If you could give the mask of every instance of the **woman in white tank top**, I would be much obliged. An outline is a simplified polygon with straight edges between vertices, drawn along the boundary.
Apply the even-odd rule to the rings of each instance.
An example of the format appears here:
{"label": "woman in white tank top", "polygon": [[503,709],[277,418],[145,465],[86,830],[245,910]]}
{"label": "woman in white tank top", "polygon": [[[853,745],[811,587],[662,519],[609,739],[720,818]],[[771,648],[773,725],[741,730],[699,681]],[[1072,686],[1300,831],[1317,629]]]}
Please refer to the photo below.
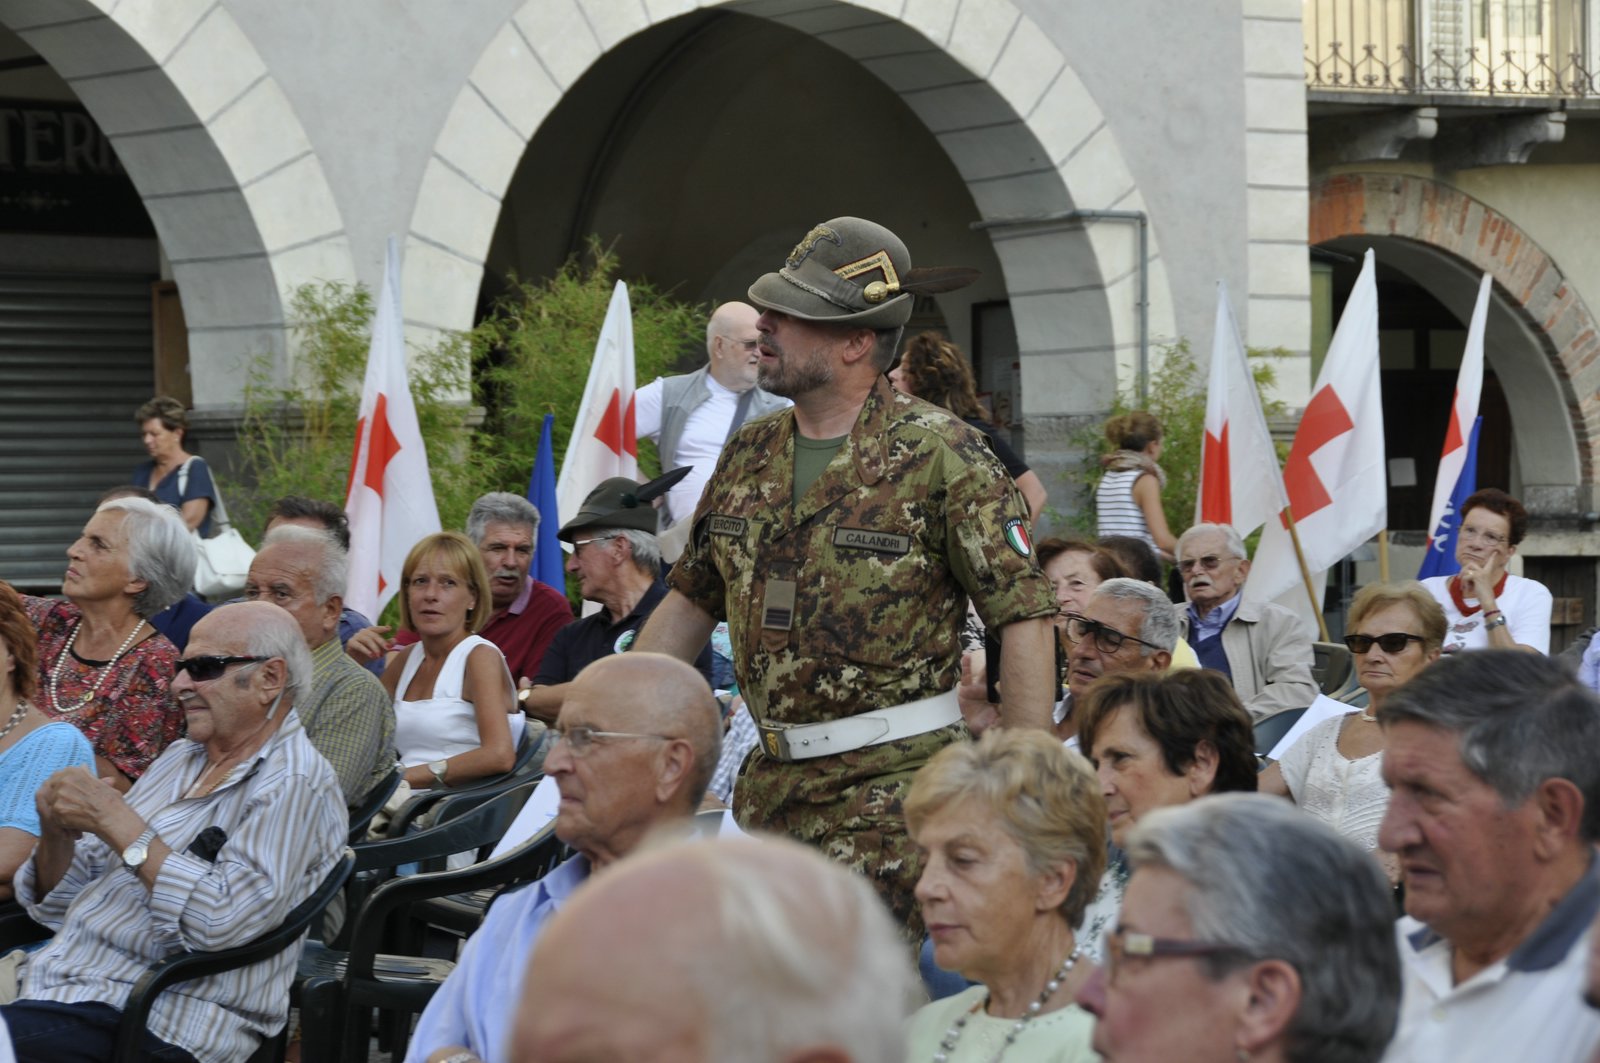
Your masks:
{"label": "woman in white tank top", "polygon": [[411,551],[402,568],[400,623],[420,637],[418,642],[401,650],[388,664],[381,679],[395,701],[397,746],[407,783],[414,789],[457,785],[510,771],[515,757],[514,727],[524,722],[519,713],[513,720],[514,688],[503,655],[497,647],[477,635],[492,610],[487,573],[477,548],[460,533],[448,532],[425,537]]}
{"label": "woman in white tank top", "polygon": [[1120,535],[1136,537],[1148,543],[1165,561],[1173,560],[1176,541],[1168,526],[1161,500],[1161,491],[1165,484],[1165,474],[1158,463],[1162,448],[1162,428],[1158,419],[1144,411],[1135,411],[1109,420],[1104,428],[1107,439],[1118,449],[1101,459],[1106,471],[1096,491],[1098,537]]}

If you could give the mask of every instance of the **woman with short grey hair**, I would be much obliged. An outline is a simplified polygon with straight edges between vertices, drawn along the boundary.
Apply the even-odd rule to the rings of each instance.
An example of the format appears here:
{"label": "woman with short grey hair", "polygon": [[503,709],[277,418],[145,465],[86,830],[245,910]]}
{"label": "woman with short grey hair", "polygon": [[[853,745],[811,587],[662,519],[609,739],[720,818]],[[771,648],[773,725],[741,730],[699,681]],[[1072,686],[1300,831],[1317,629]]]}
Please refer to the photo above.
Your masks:
{"label": "woman with short grey hair", "polygon": [[1130,835],[1127,852],[1133,869],[1116,929],[1107,935],[1104,964],[1078,994],[1077,1001],[1096,1016],[1093,1048],[1107,1058],[1122,1061],[1376,1063],[1396,1029],[1401,985],[1392,900],[1383,873],[1362,850],[1326,825],[1267,795],[1224,794],[1151,813]]}
{"label": "woman with short grey hair", "polygon": [[148,620],[184,596],[192,580],[197,561],[193,538],[176,510],[134,496],[102,503],[67,552],[69,562],[61,589],[66,601],[29,597],[24,602],[39,635],[37,707],[47,716],[75,724],[94,748],[98,774],[124,791],[184,729],[184,715],[167,690],[179,651]]}
{"label": "woman with short grey hair", "polygon": [[977,1061],[998,1059],[1058,1063],[1095,1060],[1088,1044],[1092,1020],[1071,1001],[1093,962],[1075,931],[1106,867],[1105,806],[1096,781],[1085,761],[1044,731],[993,728],[978,741],[945,747],[917,774],[903,805],[910,833],[924,859],[915,893],[939,966],[980,984],[921,1008],[908,1023],[908,1060]]}

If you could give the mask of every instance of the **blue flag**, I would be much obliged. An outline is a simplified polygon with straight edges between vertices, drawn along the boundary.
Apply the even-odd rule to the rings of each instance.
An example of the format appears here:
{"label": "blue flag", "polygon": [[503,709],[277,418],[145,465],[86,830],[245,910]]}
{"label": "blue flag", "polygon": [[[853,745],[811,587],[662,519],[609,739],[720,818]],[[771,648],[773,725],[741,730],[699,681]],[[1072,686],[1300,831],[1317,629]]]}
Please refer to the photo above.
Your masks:
{"label": "blue flag", "polygon": [[1481,417],[1475,419],[1468,441],[1465,460],[1447,506],[1437,528],[1433,529],[1431,542],[1418,575],[1419,580],[1434,576],[1446,576],[1458,573],[1460,566],[1455,555],[1456,538],[1459,527],[1461,506],[1476,489],[1476,471],[1478,455],[1479,434],[1482,421]]}
{"label": "blue flag", "polygon": [[554,464],[552,440],[553,414],[547,413],[544,418],[539,447],[527,494],[528,499],[539,511],[541,516],[532,564],[533,577],[565,595],[566,589],[564,570],[565,558],[557,534],[562,522],[557,503],[557,476]]}

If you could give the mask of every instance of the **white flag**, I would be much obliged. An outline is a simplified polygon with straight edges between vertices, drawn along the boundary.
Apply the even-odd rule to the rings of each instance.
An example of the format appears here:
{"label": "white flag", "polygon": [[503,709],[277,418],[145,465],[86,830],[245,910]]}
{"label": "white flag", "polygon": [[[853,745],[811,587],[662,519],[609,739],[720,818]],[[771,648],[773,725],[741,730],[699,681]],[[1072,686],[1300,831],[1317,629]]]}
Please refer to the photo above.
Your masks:
{"label": "white flag", "polygon": [[[1282,475],[1313,584],[1320,588],[1325,571],[1381,530],[1387,522],[1385,445],[1379,372],[1378,311],[1373,251],[1368,250],[1359,276],[1343,312],[1297,432]],[[1246,584],[1246,595],[1256,601],[1270,600],[1300,587],[1303,581],[1284,520],[1268,520]]]}
{"label": "white flag", "polygon": [[1470,324],[1453,400],[1430,511],[1428,550],[1419,578],[1460,571],[1454,557],[1455,537],[1460,518],[1451,505],[1453,496],[1471,493],[1475,484],[1461,484],[1474,425],[1478,416],[1484,369],[1484,336],[1492,283],[1492,277],[1485,272]]}
{"label": "white flag", "polygon": [[1219,281],[1214,337],[1207,395],[1200,487],[1197,499],[1197,521],[1231,525],[1244,537],[1280,513],[1287,502],[1276,453],[1244,347],[1229,304],[1225,284]]}
{"label": "white flag", "polygon": [[405,557],[420,539],[441,530],[424,446],[409,388],[400,299],[401,281],[398,242],[390,235],[387,244],[385,271],[373,326],[345,507],[349,519],[351,542],[345,605],[375,621],[398,589]]}
{"label": "white flag", "polygon": [[584,498],[605,479],[619,476],[637,479],[637,449],[635,423],[635,369],[631,312],[626,284],[617,281],[600,334],[581,403],[557,481],[557,502],[561,518],[569,519],[580,511]]}

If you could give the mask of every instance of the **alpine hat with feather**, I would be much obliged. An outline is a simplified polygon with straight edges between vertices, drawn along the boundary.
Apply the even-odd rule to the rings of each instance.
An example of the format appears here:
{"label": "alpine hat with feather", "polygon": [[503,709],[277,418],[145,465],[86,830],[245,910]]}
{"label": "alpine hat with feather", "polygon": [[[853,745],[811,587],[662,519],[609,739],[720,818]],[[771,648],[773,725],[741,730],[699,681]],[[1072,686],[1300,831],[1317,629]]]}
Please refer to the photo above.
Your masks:
{"label": "alpine hat with feather", "polygon": [[749,289],[749,299],[758,306],[803,320],[842,324],[873,329],[900,328],[910,319],[914,294],[948,291],[971,283],[978,271],[964,268],[913,269],[906,245],[886,227],[858,217],[839,217],[813,227],[791,251],[782,268],[759,278]]}
{"label": "alpine hat with feather", "polygon": [[658,534],[658,511],[651,503],[688,474],[692,466],[683,466],[644,484],[625,477],[615,477],[604,480],[586,496],[578,513],[561,527],[556,536],[563,541],[571,542],[587,529],[632,529]]}

